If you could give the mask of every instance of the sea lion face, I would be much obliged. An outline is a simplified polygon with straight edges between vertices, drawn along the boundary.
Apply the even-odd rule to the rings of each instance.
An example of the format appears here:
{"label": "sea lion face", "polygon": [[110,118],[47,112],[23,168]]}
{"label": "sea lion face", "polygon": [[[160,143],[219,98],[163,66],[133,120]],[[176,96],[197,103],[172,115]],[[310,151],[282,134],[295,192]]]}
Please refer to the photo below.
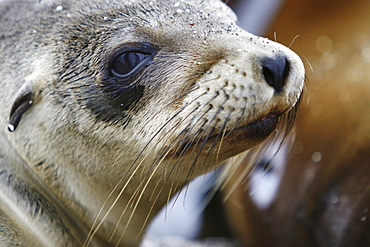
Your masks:
{"label": "sea lion face", "polygon": [[[267,138],[276,128],[280,116],[291,109],[299,99],[303,87],[304,75],[303,65],[297,55],[284,46],[248,33],[237,26],[234,14],[224,4],[217,1],[181,2],[169,0],[167,4],[142,1],[125,3],[118,1],[106,5],[98,2],[93,6],[87,5],[86,10],[74,10],[75,6],[64,4],[61,13],[46,47],[35,52],[34,56],[39,53],[37,63],[33,62],[33,71],[27,78],[41,90],[34,104],[32,126],[42,126],[42,132],[49,132],[52,139],[58,140],[55,129],[60,133],[72,133],[67,143],[80,146],[77,134],[82,140],[93,137],[95,142],[112,144],[117,152],[108,159],[104,153],[111,153],[112,146],[105,152],[96,152],[96,145],[87,145],[84,154],[91,153],[91,157],[103,157],[104,162],[117,163],[117,156],[132,161],[140,155],[155,156],[178,160],[196,156],[202,157],[208,163],[216,163],[213,157],[217,157],[217,163],[254,146]],[[70,156],[73,160],[74,151],[67,150],[59,156],[71,164]],[[30,136],[27,126],[22,136]],[[36,29],[35,36],[44,31]],[[38,153],[49,152],[47,148]],[[32,135],[29,139],[38,139]],[[193,157],[191,163],[196,163]]]}
{"label": "sea lion face", "polygon": [[[162,158],[177,159],[197,155],[214,162],[212,156],[217,153],[217,160],[221,161],[260,143],[276,129],[278,118],[294,106],[300,96],[304,79],[303,66],[298,56],[283,46],[268,40],[254,36],[242,30],[236,25],[233,13],[223,4],[217,1],[201,2],[184,2],[170,1],[166,4],[153,2],[149,4],[144,1],[145,7],[135,2],[124,5],[120,3],[119,7],[105,12],[98,7],[85,16],[71,12],[57,32],[61,36],[52,39],[58,44],[50,52],[55,73],[54,85],[48,85],[53,95],[52,101],[64,102],[63,96],[67,98],[68,107],[74,116],[72,122],[76,123],[76,130],[85,136],[94,136],[101,142],[114,141],[118,143],[117,152],[135,157],[142,151],[144,156],[149,152]],[[281,79],[274,78],[274,68],[269,68],[268,60],[273,64],[281,75]],[[268,85],[273,80],[281,81],[282,85]]]}
{"label": "sea lion face", "polygon": [[[4,64],[7,73],[1,73],[5,92],[17,93],[4,103],[11,133],[4,134],[11,144],[50,190],[78,214],[84,215],[81,221],[90,226],[98,213],[104,200],[116,185],[127,180],[122,198],[124,207],[128,201],[149,199],[151,193],[139,194],[138,189],[147,190],[151,186],[159,194],[158,205],[163,205],[169,196],[191,178],[214,168],[222,161],[252,147],[266,139],[277,127],[280,117],[294,113],[302,91],[304,80],[304,68],[298,56],[287,48],[274,42],[250,34],[237,26],[234,14],[221,1],[117,1],[42,1],[38,3],[27,3],[34,11],[34,16],[17,22],[26,36],[8,39],[2,54],[18,62]],[[137,234],[146,220],[146,214],[153,208],[139,204],[141,216],[133,234]],[[121,208],[105,221],[115,221],[122,212]],[[17,70],[9,69],[17,63],[21,64]],[[172,180],[172,186],[165,187],[168,180]],[[19,46],[13,46],[13,42],[19,42]]]}

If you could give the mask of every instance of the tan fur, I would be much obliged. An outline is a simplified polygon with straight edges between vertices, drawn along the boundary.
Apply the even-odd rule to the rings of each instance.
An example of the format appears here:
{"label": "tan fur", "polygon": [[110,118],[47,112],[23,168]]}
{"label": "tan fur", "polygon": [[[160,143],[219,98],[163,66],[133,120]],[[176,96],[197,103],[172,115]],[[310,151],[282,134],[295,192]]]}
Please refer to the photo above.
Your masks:
{"label": "tan fur", "polygon": [[[254,36],[240,29],[235,23],[235,15],[224,4],[217,0],[201,1],[102,1],[5,1],[0,3],[0,101],[1,109],[0,116],[1,136],[0,162],[1,168],[0,211],[4,231],[0,231],[1,245],[42,246],[138,246],[146,225],[171,196],[192,178],[215,168],[220,162],[265,140],[276,127],[262,124],[262,119],[269,114],[287,114],[300,98],[304,79],[304,68],[298,56],[287,48],[266,39]],[[110,61],[121,48],[133,45],[153,47],[156,51],[152,59],[132,81],[124,82],[109,72]],[[281,93],[275,93],[262,74],[261,60],[284,55],[291,66]],[[120,97],[127,97],[130,105],[118,104]],[[129,96],[135,93],[142,94],[131,102]]]}

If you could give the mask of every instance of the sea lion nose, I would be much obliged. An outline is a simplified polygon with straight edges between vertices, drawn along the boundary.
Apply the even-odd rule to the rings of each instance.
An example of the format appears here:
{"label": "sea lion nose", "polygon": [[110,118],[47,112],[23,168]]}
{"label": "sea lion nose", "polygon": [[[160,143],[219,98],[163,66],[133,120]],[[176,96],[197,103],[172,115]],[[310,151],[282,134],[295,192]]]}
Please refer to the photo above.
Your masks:
{"label": "sea lion nose", "polygon": [[289,61],[287,60],[286,56],[280,55],[277,56],[268,58],[264,58],[262,61],[262,72],[265,79],[268,85],[269,85],[275,89],[275,93],[279,93],[282,91],[288,75],[289,75],[290,67]]}

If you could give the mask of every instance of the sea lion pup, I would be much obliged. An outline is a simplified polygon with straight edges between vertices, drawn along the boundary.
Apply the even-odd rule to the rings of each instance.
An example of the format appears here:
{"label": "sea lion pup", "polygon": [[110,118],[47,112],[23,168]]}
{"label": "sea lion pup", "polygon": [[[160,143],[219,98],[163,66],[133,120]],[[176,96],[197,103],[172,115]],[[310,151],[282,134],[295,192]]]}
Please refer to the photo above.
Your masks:
{"label": "sea lion pup", "polygon": [[237,26],[234,13],[218,0],[160,1],[132,1],[114,0],[70,1],[2,1],[0,7],[0,63],[1,103],[0,196],[1,246],[137,246],[147,223],[175,192],[192,178],[215,168],[220,162],[262,142],[275,130],[282,115],[296,113],[293,109],[300,97],[304,81],[304,68],[298,56],[287,48],[266,39],[251,35]]}

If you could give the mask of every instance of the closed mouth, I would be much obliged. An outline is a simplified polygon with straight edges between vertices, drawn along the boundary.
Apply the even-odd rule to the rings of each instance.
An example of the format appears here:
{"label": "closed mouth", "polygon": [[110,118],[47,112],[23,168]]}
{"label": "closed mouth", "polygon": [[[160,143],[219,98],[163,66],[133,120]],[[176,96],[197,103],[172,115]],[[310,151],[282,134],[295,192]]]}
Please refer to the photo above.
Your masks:
{"label": "closed mouth", "polygon": [[[226,131],[225,137],[229,136],[235,141],[239,141],[248,140],[253,142],[263,140],[267,138],[272,132],[276,130],[279,122],[279,117],[283,114],[274,113],[270,113],[257,120],[240,127]],[[218,135],[214,135],[210,137],[210,140],[217,138]]]}
{"label": "closed mouth", "polygon": [[196,150],[195,146],[201,147],[206,142],[212,145],[211,143],[215,144],[218,140],[219,142],[222,135],[226,139],[230,138],[231,144],[235,141],[240,142],[238,141],[260,142],[267,138],[277,128],[281,114],[274,113],[270,113],[257,120],[243,126],[233,129],[229,130],[222,134],[218,133],[210,136],[202,141],[197,140],[187,141],[183,139],[181,144],[182,148],[176,149],[178,150],[173,153],[176,157],[180,153],[184,154],[184,150],[188,150],[185,153],[190,150]]}
{"label": "closed mouth", "polygon": [[254,139],[258,140],[259,139],[263,139],[270,135],[277,127],[279,120],[280,114],[273,113],[269,113],[269,114],[256,121],[250,123],[243,127],[239,128],[239,130],[243,130],[244,129],[247,138],[250,139]]}

